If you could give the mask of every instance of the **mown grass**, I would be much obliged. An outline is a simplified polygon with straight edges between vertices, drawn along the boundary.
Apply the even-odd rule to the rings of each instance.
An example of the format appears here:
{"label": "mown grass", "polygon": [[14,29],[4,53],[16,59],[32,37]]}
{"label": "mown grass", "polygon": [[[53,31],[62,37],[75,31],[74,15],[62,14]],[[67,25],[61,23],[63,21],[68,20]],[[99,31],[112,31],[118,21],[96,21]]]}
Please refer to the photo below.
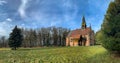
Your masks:
{"label": "mown grass", "polygon": [[120,63],[120,58],[115,58],[111,55],[110,54],[110,53],[106,51],[103,47],[99,46],[92,46],[86,47],[80,46],[82,47],[53,47],[37,48],[21,48],[16,51],[13,51],[8,48],[1,48],[0,51],[0,63]]}

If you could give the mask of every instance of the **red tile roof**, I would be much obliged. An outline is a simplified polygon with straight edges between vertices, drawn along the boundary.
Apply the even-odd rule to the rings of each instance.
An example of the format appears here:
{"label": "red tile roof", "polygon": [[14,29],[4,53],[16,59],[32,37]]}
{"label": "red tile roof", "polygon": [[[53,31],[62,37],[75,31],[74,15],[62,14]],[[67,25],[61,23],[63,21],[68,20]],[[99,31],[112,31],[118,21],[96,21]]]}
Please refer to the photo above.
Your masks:
{"label": "red tile roof", "polygon": [[81,34],[82,35],[86,35],[90,33],[91,30],[88,26],[87,28],[83,30],[84,29],[78,29],[74,30],[69,33],[68,37],[79,38]]}

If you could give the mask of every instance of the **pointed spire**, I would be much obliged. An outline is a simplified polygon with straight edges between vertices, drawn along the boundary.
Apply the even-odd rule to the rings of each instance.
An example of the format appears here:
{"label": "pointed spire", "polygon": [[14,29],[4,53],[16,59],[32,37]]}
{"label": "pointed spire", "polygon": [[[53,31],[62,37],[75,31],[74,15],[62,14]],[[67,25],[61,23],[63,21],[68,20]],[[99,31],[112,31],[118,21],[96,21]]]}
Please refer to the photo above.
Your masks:
{"label": "pointed spire", "polygon": [[90,29],[93,29],[91,27],[91,23],[90,25]]}
{"label": "pointed spire", "polygon": [[85,29],[86,27],[86,23],[84,15],[82,18],[82,29]]}
{"label": "pointed spire", "polygon": [[83,15],[82,20],[84,23],[85,21],[85,17]]}
{"label": "pointed spire", "polygon": [[17,28],[17,25],[14,27]]}

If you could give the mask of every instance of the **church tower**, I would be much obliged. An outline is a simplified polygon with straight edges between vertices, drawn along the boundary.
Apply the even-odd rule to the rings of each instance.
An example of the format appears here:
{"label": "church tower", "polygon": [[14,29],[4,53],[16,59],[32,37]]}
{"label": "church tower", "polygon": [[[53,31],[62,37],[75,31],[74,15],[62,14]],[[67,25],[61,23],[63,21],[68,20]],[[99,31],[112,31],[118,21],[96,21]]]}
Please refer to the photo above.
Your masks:
{"label": "church tower", "polygon": [[87,26],[86,25],[85,17],[83,15],[82,20],[82,26],[81,27],[82,29],[86,29]]}

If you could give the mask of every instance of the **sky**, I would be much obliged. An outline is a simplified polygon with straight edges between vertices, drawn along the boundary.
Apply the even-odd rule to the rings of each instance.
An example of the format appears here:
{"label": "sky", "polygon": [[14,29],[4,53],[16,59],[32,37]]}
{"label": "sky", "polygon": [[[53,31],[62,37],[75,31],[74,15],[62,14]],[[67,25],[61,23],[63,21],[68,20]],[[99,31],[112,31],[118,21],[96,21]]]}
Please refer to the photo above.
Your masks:
{"label": "sky", "polygon": [[77,29],[81,27],[82,17],[83,16],[85,16],[86,22],[88,27],[89,27],[91,23],[92,28],[95,32],[99,30],[103,22],[104,16],[108,7],[109,4],[111,0],[0,0],[0,36],[9,36],[9,35],[11,31],[14,27],[16,25],[20,26],[18,27],[30,28],[35,29],[43,27],[48,27],[52,26],[61,27],[67,28],[72,30]]}

